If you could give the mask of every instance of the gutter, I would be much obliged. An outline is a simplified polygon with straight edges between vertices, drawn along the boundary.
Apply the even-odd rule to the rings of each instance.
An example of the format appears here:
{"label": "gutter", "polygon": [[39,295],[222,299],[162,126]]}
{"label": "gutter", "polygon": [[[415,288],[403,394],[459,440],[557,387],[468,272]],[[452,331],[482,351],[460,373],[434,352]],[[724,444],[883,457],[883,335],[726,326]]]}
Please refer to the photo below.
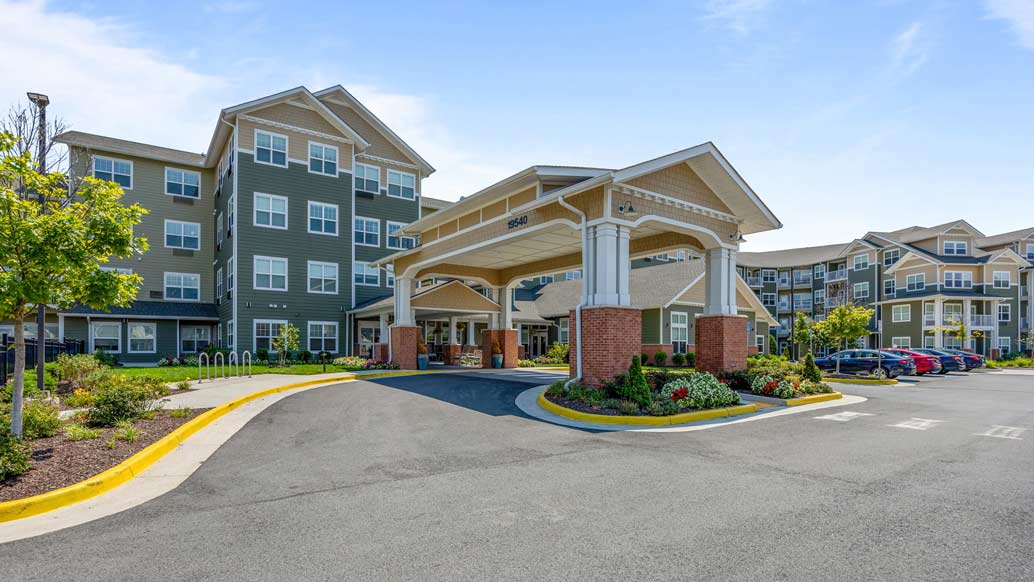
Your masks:
{"label": "gutter", "polygon": [[564,208],[581,217],[583,268],[583,279],[581,299],[576,308],[576,327],[577,331],[576,340],[577,359],[576,366],[576,375],[565,384],[565,388],[582,380],[583,376],[583,332],[581,324],[582,318],[582,310],[588,299],[588,275],[585,260],[588,250],[587,217],[585,213],[567,202],[564,195],[557,197],[557,202]]}

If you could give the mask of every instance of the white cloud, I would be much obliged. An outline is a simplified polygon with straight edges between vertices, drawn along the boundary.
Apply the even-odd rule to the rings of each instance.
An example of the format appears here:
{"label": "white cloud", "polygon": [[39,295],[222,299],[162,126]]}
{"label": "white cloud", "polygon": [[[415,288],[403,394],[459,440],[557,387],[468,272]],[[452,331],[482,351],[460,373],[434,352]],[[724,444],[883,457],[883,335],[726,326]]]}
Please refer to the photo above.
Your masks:
{"label": "white cloud", "polygon": [[899,75],[908,76],[920,68],[927,61],[930,44],[921,22],[915,22],[893,38],[891,45],[893,55],[892,70]]}
{"label": "white cloud", "polygon": [[1004,20],[1008,22],[1013,31],[1017,35],[1020,45],[1034,51],[1034,1],[1028,0],[986,0],[985,4],[990,18]]}
{"label": "white cloud", "polygon": [[717,21],[741,35],[745,35],[758,26],[760,19],[771,3],[771,0],[709,0],[705,7],[704,19]]}

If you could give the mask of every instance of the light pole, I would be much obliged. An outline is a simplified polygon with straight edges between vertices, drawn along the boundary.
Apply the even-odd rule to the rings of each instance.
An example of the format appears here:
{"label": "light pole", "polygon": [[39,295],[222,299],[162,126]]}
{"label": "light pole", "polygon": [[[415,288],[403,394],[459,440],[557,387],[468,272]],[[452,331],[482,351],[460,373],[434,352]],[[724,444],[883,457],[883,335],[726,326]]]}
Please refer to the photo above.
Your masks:
{"label": "light pole", "polygon": [[[39,113],[38,132],[38,170],[41,175],[46,175],[46,108],[49,103],[49,98],[45,95],[38,93],[28,92],[27,97],[37,108]],[[42,394],[44,387],[45,341],[45,316],[46,304],[37,304],[36,364],[37,390]],[[38,201],[41,206],[41,214],[46,212],[44,191],[40,190],[38,194]]]}

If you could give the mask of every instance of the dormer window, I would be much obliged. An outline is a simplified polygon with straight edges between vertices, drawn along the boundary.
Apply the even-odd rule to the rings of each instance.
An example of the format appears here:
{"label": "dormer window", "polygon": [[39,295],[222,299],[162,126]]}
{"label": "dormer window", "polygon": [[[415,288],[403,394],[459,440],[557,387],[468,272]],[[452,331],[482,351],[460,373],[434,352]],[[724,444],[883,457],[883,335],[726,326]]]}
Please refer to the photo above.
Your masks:
{"label": "dormer window", "polygon": [[968,255],[968,245],[966,241],[944,241],[944,255],[952,255],[961,256]]}

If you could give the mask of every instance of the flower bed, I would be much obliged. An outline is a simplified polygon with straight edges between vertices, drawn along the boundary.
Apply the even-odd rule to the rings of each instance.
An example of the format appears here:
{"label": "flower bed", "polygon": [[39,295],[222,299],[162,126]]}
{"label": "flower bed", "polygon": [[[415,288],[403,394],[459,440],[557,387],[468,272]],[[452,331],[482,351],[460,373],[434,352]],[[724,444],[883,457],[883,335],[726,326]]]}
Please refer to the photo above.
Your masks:
{"label": "flower bed", "polygon": [[723,381],[728,382],[731,388],[742,393],[748,393],[758,396],[788,400],[818,394],[828,394],[833,392],[832,388],[821,381],[821,374],[811,358],[806,356],[800,363],[793,363],[784,358],[776,356],[756,356],[748,359],[748,366],[746,370],[723,374]]}

